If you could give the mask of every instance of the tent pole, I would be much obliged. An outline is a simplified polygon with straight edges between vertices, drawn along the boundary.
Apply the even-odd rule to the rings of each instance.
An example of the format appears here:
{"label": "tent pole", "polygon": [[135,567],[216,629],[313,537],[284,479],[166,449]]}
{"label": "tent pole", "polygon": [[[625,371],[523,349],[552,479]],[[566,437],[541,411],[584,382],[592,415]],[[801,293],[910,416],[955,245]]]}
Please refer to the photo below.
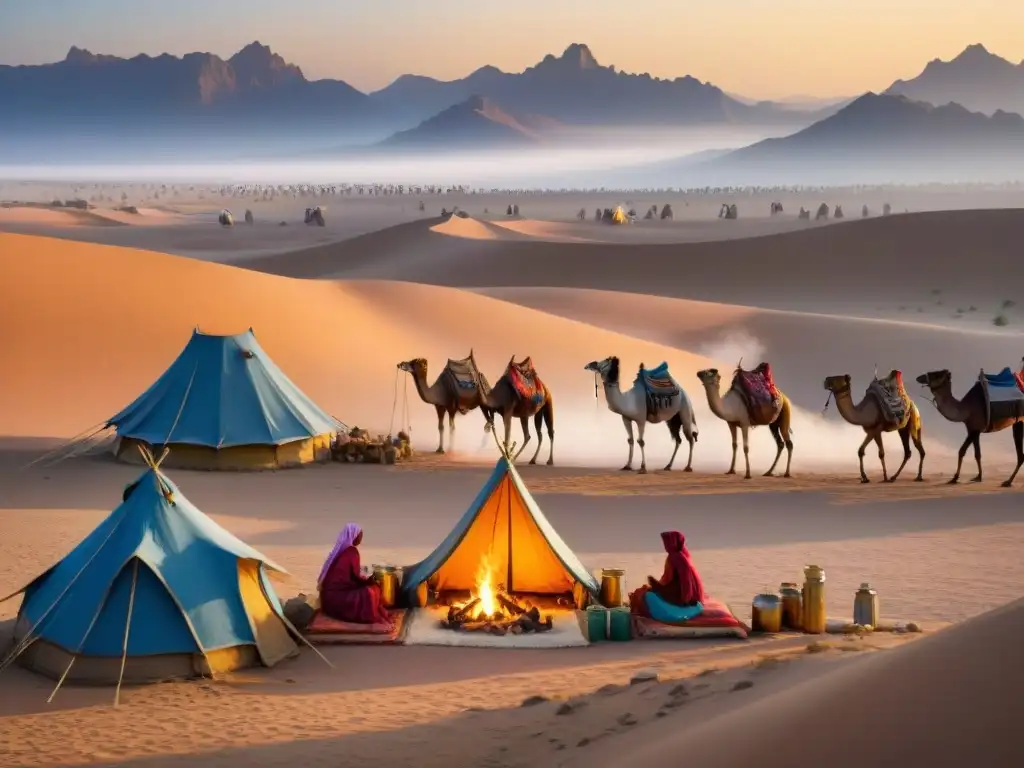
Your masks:
{"label": "tent pole", "polygon": [[508,519],[507,528],[507,583],[506,590],[510,595],[514,592],[513,581],[513,548],[512,537],[513,533],[512,528],[512,506],[511,502],[513,486],[513,483],[509,482],[507,492],[507,515]]}
{"label": "tent pole", "polygon": [[138,559],[136,558],[133,562],[132,582],[131,586],[123,644],[121,663],[118,681],[115,691],[114,706],[118,707],[121,686],[125,669],[131,622],[132,618],[137,580],[138,566]]}

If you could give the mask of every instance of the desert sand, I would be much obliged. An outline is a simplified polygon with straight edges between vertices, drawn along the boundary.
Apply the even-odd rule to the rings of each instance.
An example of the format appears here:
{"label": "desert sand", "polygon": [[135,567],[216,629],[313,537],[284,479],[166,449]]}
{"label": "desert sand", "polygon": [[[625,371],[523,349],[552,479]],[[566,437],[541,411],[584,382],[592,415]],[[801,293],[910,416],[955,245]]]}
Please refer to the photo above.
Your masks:
{"label": "desert sand", "polygon": [[[960,706],[994,712],[1020,667],[992,667],[1020,641],[1020,607],[972,619],[1020,597],[1024,576],[1019,490],[998,487],[1013,463],[1009,432],[983,437],[986,480],[976,485],[947,486],[964,428],[941,419],[912,378],[927,369],[950,368],[958,395],[984,369],[1017,365],[1024,350],[1019,307],[1002,303],[1022,293],[1017,242],[1024,215],[1014,210],[939,211],[815,225],[797,221],[788,197],[786,218],[753,217],[729,223],[714,219],[717,200],[674,204],[678,220],[617,228],[571,220],[576,208],[611,204],[598,197],[519,196],[523,219],[498,216],[509,197],[465,202],[474,217],[442,219],[410,198],[339,201],[322,229],[301,225],[302,200],[253,205],[258,224],[222,229],[215,222],[221,203],[189,198],[128,214],[18,206],[0,208],[0,356],[5,361],[0,386],[0,594],[12,593],[70,549],[110,511],[137,470],[100,455],[24,467],[60,442],[100,424],[155,380],[185,344],[193,327],[224,334],[253,327],[264,349],[305,392],[345,423],[383,432],[410,427],[419,457],[395,467],[327,465],[272,474],[171,473],[191,500],[221,524],[291,570],[281,596],[309,590],[339,528],[350,519],[365,526],[364,561],[413,563],[437,545],[476,494],[496,456],[478,412],[457,419],[456,452],[436,457],[437,419],[395,364],[417,356],[430,360],[432,381],[446,358],[473,352],[492,382],[511,358],[530,355],[556,398],[555,467],[522,467],[522,475],[552,523],[589,568],[623,566],[632,585],[660,569],[658,531],[684,530],[708,588],[747,620],[751,596],[817,562],[827,569],[830,613],[848,616],[856,586],[867,579],[879,589],[885,616],[921,622],[926,634],[827,640],[823,653],[808,653],[804,636],[732,641],[638,642],[546,651],[341,646],[325,651],[335,670],[312,655],[217,682],[179,683],[130,689],[116,710],[107,689],[66,688],[47,706],[53,683],[15,667],[0,672],[0,751],[5,765],[309,764],[546,765],[665,761],[667,754],[699,754],[708,766],[732,733],[758,734],[750,744],[769,744],[779,722],[799,722],[831,705],[831,723],[850,726],[867,709],[893,721],[942,697],[931,685],[965,691]],[[624,430],[582,366],[613,354],[627,368],[666,361],[693,401],[700,431],[692,473],[616,473],[627,452]],[[897,484],[858,483],[855,451],[864,433],[822,410],[825,375],[849,372],[860,391],[876,368],[902,368],[925,423],[925,483],[912,483],[916,454]],[[723,475],[731,453],[727,427],[711,414],[695,372],[709,365],[730,371],[740,357],[751,366],[767,358],[794,405],[794,479],[760,478],[775,453],[766,430],[751,433],[753,481]],[[648,464],[660,469],[672,448],[664,425],[647,430]],[[645,667],[671,681],[616,689]],[[0,605],[0,632],[10,634],[18,600]],[[884,708],[857,703],[884,689]],[[822,737],[841,744],[851,732],[821,730]],[[877,458],[868,450],[868,473],[880,480]],[[518,707],[535,694],[559,701]],[[887,461],[902,453],[890,435]],[[231,201],[237,219],[248,204]]]}

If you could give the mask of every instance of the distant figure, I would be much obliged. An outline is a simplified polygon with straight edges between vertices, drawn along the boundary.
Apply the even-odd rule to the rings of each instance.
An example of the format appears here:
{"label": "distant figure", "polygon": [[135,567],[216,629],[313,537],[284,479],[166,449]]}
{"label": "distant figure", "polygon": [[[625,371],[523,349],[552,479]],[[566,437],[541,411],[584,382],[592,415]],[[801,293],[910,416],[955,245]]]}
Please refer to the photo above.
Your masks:
{"label": "distant figure", "polygon": [[819,207],[816,213],[815,217],[815,221],[829,218],[830,210],[829,205],[822,203]]}
{"label": "distant figure", "polygon": [[425,211],[425,203],[421,200],[419,203],[419,211],[421,212]]}
{"label": "distant figure", "polygon": [[674,216],[672,208],[670,204],[666,203],[663,207],[661,211],[660,218],[662,220],[672,220]]}
{"label": "distant figure", "polygon": [[798,214],[798,219],[803,220],[810,220],[810,211],[801,206],[800,210]]}
{"label": "distant figure", "polygon": [[770,215],[775,216],[784,212],[782,202],[771,202],[771,208]]}
{"label": "distant figure", "polygon": [[738,208],[736,204],[723,204],[719,213],[719,218],[734,220],[738,218]]}
{"label": "distant figure", "polygon": [[884,203],[882,211],[882,216],[887,216],[891,215],[891,205],[888,203]]}
{"label": "distant figure", "polygon": [[603,219],[603,215],[602,210],[599,208],[595,210],[595,215],[594,217],[596,221],[600,221]]}
{"label": "distant figure", "polygon": [[520,214],[519,206],[516,204],[517,205],[513,205],[512,210],[513,215],[518,217]]}
{"label": "distant figure", "polygon": [[862,218],[867,218],[870,216],[870,212],[868,207],[865,203],[862,208]]}
{"label": "distant figure", "polygon": [[508,216],[512,216],[513,214],[513,206],[510,204],[507,209],[507,211],[506,215]]}
{"label": "distant figure", "polygon": [[577,215],[577,219],[581,221],[585,220],[586,216],[586,214],[585,209],[581,208],[578,213]]}
{"label": "distant figure", "polygon": [[844,219],[844,213],[841,205],[837,205],[835,208],[833,218],[836,219]]}
{"label": "distant figure", "polygon": [[325,226],[325,220],[322,208],[318,206],[314,208],[306,208],[304,223],[308,225]]}
{"label": "distant figure", "polygon": [[234,224],[234,220],[232,215],[230,211],[224,208],[219,215],[218,220],[219,224],[225,227],[232,227]]}
{"label": "distant figure", "polygon": [[244,219],[246,224],[252,225],[254,222],[254,215],[250,209],[246,209]]}

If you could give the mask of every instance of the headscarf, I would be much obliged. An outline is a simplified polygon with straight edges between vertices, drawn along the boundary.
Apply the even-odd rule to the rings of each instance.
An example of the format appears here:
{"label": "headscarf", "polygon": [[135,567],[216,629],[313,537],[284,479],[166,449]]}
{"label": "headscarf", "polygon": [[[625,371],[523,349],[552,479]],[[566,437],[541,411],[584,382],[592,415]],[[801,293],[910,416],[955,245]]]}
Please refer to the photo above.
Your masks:
{"label": "headscarf", "polygon": [[661,537],[679,588],[678,605],[689,605],[699,602],[703,602],[705,598],[703,583],[692,561],[690,554],[685,545],[685,538],[683,534],[677,531],[661,532]]}
{"label": "headscarf", "polygon": [[362,532],[361,527],[354,523],[347,523],[339,534],[333,548],[324,563],[316,583],[320,584],[330,568],[336,559],[342,552],[351,547],[356,539]]}

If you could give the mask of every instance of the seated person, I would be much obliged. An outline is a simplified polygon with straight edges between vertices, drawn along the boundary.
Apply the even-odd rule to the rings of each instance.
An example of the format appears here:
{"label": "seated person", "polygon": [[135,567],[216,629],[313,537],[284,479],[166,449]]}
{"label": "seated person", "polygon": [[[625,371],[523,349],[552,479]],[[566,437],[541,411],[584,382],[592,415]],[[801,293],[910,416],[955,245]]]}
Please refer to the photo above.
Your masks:
{"label": "seated person", "polygon": [[321,611],[330,617],[340,621],[366,624],[391,623],[387,610],[383,605],[381,588],[372,578],[362,577],[358,547],[363,538],[363,532],[359,525],[350,523],[345,525],[322,568],[318,581]]}
{"label": "seated person", "polygon": [[664,572],[661,578],[648,577],[648,585],[639,588],[630,594],[630,606],[632,614],[650,617],[646,602],[646,593],[653,592],[666,602],[681,607],[691,606],[706,601],[703,585],[685,545],[685,537],[678,530],[660,533],[667,555]]}

